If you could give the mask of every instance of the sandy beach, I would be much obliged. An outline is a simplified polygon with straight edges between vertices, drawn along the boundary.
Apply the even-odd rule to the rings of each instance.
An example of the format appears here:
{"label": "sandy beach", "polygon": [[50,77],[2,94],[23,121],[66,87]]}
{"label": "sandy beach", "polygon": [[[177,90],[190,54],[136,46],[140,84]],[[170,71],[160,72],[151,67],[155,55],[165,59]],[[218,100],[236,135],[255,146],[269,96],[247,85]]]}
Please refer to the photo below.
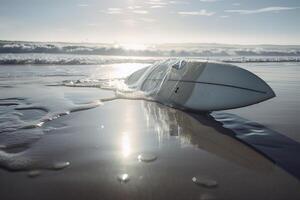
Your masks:
{"label": "sandy beach", "polygon": [[[283,63],[253,64],[242,64],[241,66],[262,77],[274,90],[277,97],[269,101],[248,107],[239,109],[202,114],[189,113],[153,102],[134,100],[117,99],[103,102],[100,100],[114,97],[114,92],[97,88],[94,80],[125,77],[133,71],[147,64],[119,64],[96,66],[13,66],[1,67],[1,115],[0,192],[3,198],[8,200],[21,199],[300,199],[299,179],[252,148],[229,136],[233,131],[212,116],[223,116],[224,121],[231,120],[234,125],[241,127],[240,118],[260,125],[256,131],[273,131],[299,142],[300,138],[298,134],[299,122],[299,63],[286,63],[284,73],[280,69]],[[67,80],[87,80],[85,87],[68,87],[62,84]]]}

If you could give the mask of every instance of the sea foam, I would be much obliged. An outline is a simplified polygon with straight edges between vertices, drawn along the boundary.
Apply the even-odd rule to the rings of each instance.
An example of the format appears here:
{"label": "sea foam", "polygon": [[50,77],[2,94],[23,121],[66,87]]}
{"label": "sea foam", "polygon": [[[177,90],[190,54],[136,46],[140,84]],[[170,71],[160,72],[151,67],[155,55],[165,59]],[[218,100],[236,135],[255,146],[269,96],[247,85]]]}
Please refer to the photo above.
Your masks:
{"label": "sea foam", "polygon": [[300,62],[300,46],[294,45],[236,45],[214,44],[170,44],[148,45],[148,47],[143,49],[132,49],[126,48],[120,45],[112,44],[96,44],[74,43],[51,43],[31,42],[9,41],[0,41],[0,65],[26,65],[30,64],[41,65],[87,65],[121,63],[131,63],[135,62],[146,63],[152,63],[158,60],[168,57],[188,57],[206,59],[211,59],[226,62],[238,63],[245,62]]}

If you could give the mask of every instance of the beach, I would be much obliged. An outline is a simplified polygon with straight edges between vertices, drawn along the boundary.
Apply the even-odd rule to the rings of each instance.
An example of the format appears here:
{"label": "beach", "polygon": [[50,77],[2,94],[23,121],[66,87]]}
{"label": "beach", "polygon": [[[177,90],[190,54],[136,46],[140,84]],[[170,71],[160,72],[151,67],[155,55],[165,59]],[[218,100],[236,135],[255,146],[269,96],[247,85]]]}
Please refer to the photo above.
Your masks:
{"label": "beach", "polygon": [[261,0],[168,0],[124,1],[116,0],[102,1],[88,0],[48,1],[26,0],[0,0],[0,200],[206,200],[300,200],[300,22],[300,0],[279,1]]}
{"label": "beach", "polygon": [[273,131],[300,143],[299,128],[300,64],[296,62],[276,63],[242,63],[237,65],[250,71],[264,79],[275,91],[276,97],[265,102],[243,108],[204,114],[190,113],[153,102],[142,100],[114,99],[114,91],[98,88],[101,81],[124,78],[136,70],[150,64],[146,62],[88,65],[1,65],[0,70],[1,111],[0,158],[0,193],[4,199],[156,199],[300,199],[299,179],[251,147],[230,136],[232,130],[221,122],[229,121],[235,126],[244,126],[240,122],[256,123],[256,132],[265,131]]}

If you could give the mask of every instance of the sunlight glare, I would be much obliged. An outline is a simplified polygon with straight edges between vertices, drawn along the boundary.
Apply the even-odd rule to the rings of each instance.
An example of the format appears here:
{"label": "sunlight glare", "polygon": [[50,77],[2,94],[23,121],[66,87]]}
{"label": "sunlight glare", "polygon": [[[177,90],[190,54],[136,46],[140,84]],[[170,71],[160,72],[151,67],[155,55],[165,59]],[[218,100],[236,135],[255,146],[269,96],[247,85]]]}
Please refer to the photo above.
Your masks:
{"label": "sunlight glare", "polygon": [[120,44],[120,46],[127,50],[146,50],[147,48],[147,46],[143,44],[129,43],[122,43],[124,44]]}
{"label": "sunlight glare", "polygon": [[123,132],[122,135],[121,144],[121,148],[123,149],[121,149],[123,157],[126,158],[131,154],[131,148],[130,137],[128,133],[129,132]]}

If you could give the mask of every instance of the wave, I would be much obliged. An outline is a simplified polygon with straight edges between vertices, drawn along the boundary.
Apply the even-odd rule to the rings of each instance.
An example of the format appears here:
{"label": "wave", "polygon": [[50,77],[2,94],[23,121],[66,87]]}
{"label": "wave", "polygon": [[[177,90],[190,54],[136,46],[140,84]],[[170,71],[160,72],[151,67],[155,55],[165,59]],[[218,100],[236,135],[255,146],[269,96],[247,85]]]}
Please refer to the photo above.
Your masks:
{"label": "wave", "polygon": [[58,54],[0,54],[0,65],[27,65],[31,64],[40,65],[98,65],[103,64],[126,63],[152,63],[156,61],[161,58],[147,57],[136,57],[114,56],[107,56],[85,55],[80,55]]}
{"label": "wave", "polygon": [[0,54],[14,53],[35,53],[58,54],[96,55],[107,55],[130,56],[140,56],[155,57],[159,56],[174,57],[200,57],[223,56],[300,56],[300,46],[296,45],[236,45],[214,44],[168,44],[150,45],[147,47],[139,49],[131,49],[125,46],[127,45],[107,44],[95,44],[73,43],[54,43],[32,42],[10,41],[0,41]]}
{"label": "wave", "polygon": [[[153,63],[160,60],[166,59],[168,57],[143,57],[109,56],[81,55],[52,54],[51,54],[0,54],[0,65],[99,65],[106,64],[129,63]],[[268,62],[300,62],[300,56],[285,56],[275,57],[271,56],[267,57],[251,57],[193,57],[193,59],[212,60],[230,63],[245,63]],[[184,58],[190,58],[189,56]]]}
{"label": "wave", "polygon": [[260,45],[232,45],[210,44],[165,44],[148,46],[142,49],[129,49],[125,46],[110,44],[83,44],[61,43],[48,43],[30,42],[8,41],[0,41],[0,65],[25,65],[29,64],[40,65],[95,65],[121,63],[151,63],[169,57],[174,57],[202,59],[207,59],[232,63],[257,62],[300,62],[300,46]]}

